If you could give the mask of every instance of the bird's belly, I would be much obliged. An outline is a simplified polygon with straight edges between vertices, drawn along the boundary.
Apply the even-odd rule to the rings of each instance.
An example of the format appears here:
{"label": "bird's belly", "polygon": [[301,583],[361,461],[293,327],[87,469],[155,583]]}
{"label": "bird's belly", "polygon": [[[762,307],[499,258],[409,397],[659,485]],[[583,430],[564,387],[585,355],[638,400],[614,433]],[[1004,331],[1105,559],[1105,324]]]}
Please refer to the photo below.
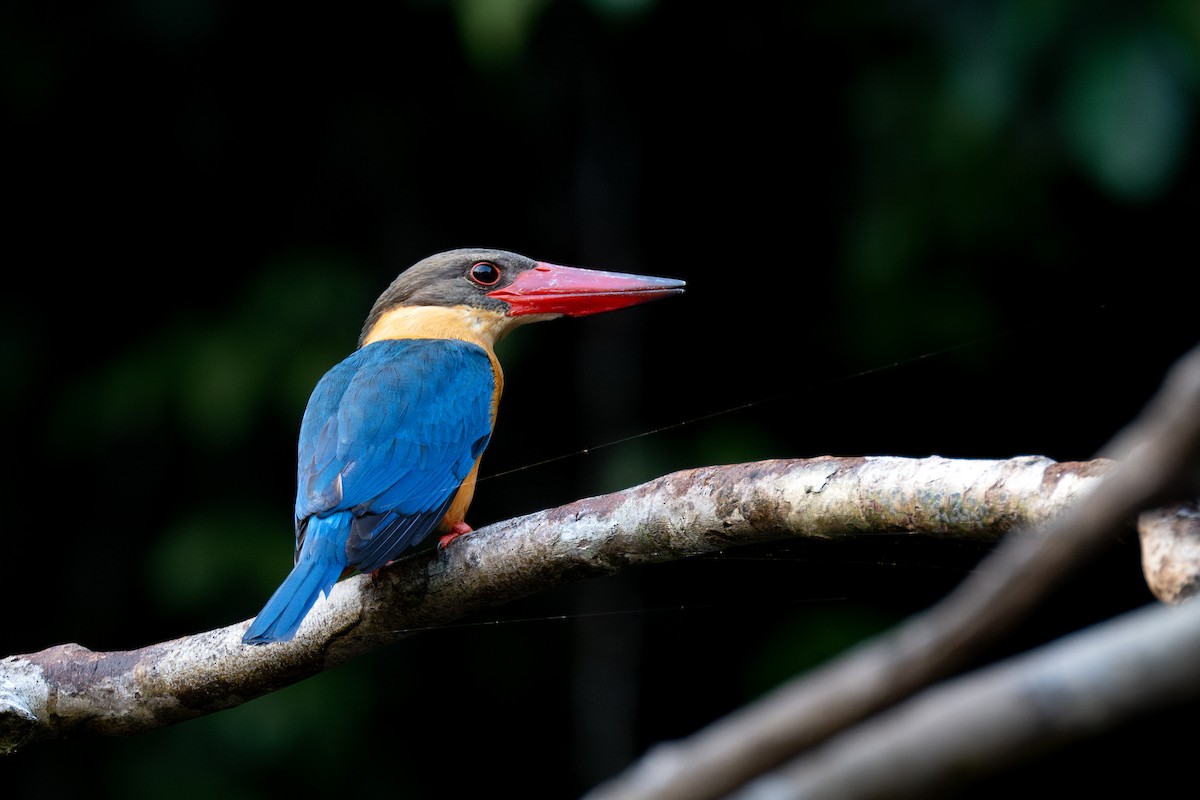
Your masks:
{"label": "bird's belly", "polygon": [[443,532],[448,532],[456,525],[464,521],[467,510],[473,498],[479,464],[478,458],[471,470],[458,489],[446,513],[438,527]]}

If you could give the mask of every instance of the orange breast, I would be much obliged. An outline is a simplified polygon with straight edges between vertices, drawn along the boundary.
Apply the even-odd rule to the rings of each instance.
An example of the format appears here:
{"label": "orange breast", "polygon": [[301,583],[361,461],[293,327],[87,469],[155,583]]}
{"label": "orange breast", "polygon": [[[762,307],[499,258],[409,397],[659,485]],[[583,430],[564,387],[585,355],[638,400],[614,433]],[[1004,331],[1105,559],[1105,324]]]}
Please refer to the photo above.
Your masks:
{"label": "orange breast", "polygon": [[464,521],[467,510],[473,498],[480,460],[477,460],[471,471],[463,482],[455,495],[447,512],[438,528],[443,532],[448,532],[455,525]]}
{"label": "orange breast", "polygon": [[[364,345],[378,340],[415,338],[434,339],[457,339],[473,343],[483,348],[491,363],[494,381],[494,389],[491,407],[491,421],[494,429],[499,402],[503,387],[503,374],[494,350],[495,341],[506,332],[512,320],[497,312],[461,306],[449,307],[416,306],[391,309],[383,314],[364,338]],[[446,514],[438,527],[446,533],[455,525],[464,521],[467,510],[473,498],[479,465],[478,458],[472,469],[457,491]]]}

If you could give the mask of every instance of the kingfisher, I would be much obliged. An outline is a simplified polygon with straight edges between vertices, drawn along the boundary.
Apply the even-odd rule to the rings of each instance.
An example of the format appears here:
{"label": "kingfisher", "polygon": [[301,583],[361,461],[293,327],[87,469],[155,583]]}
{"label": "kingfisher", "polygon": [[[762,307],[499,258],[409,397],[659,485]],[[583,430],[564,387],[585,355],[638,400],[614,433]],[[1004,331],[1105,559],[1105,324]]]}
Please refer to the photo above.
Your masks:
{"label": "kingfisher", "polygon": [[682,292],[686,284],[680,280],[556,265],[499,249],[455,249],[425,258],[400,273],[370,308],[355,350],[323,376],[313,390],[302,419],[298,443],[294,567],[242,636],[246,645],[291,640],[311,608],[345,574],[377,571],[438,531],[440,548],[472,530],[464,519],[474,493],[480,459],[491,438],[503,386],[503,373],[493,347],[511,330],[526,323],[611,311]]}

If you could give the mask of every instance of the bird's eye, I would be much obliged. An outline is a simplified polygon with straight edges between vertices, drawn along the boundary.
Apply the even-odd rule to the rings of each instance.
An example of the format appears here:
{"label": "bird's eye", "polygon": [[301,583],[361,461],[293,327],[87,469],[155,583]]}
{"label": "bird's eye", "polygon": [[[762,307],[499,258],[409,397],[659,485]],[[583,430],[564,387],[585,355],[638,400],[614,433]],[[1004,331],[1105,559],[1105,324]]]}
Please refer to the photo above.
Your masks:
{"label": "bird's eye", "polygon": [[492,286],[499,282],[501,275],[501,270],[495,265],[489,262],[483,261],[473,265],[469,272],[469,278],[474,282],[482,286]]}

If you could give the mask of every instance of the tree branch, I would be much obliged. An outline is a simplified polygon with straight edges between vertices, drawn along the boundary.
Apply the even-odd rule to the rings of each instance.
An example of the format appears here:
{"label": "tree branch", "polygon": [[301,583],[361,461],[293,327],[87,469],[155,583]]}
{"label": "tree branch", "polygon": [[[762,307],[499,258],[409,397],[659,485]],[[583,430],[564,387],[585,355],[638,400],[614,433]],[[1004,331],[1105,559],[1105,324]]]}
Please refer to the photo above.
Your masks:
{"label": "tree branch", "polygon": [[1200,588],[1200,501],[1192,500],[1145,512],[1139,515],[1138,526],[1144,572],[1150,589],[1160,601],[1170,604],[1177,604],[1196,595]]}
{"label": "tree branch", "polygon": [[417,552],[373,576],[359,575],[337,584],[328,601],[318,602],[293,642],[250,648],[239,641],[247,622],[129,651],[93,652],[74,643],[0,661],[0,752],[12,752],[29,742],[82,734],[129,734],[182,721],[243,703],[407,636],[410,629],[430,627],[573,579],[610,574],[632,565],[675,560],[739,545],[791,537],[829,539],[902,531],[947,538],[993,539],[1016,527],[1029,527],[1058,516],[1092,490],[1113,466],[1108,460],[1061,464],[1040,457],[988,460],[823,457],[702,468],[675,473],[624,491],[592,498],[485,527],[442,551]]}
{"label": "tree branch", "polygon": [[1179,608],[1151,605],[956,680],[942,682],[903,704],[828,741],[730,795],[731,800],[802,798],[806,800],[946,796],[983,776],[994,775],[1026,760],[1030,752],[1047,752],[1064,743],[1098,735],[1134,717],[1200,698],[1196,672],[1200,659],[1200,604],[1191,603]]}
{"label": "tree branch", "polygon": [[[1120,462],[1088,498],[1029,534],[1010,536],[937,606],[785,685],[681,742],[660,744],[635,765],[587,796],[592,800],[702,800],[724,796],[809,749],[855,726],[854,735],[867,735],[879,721],[866,719],[909,698],[921,689],[952,674],[1027,615],[1063,578],[1088,562],[1088,558],[1120,527],[1128,524],[1140,512],[1200,492],[1200,346],[1180,360],[1143,413],[1105,449]],[[795,774],[781,774],[778,781],[769,778],[772,798],[800,797],[783,787],[797,784]],[[1093,695],[1094,708],[1117,712],[1104,695]],[[902,796],[907,774],[892,774],[892,785]],[[940,764],[945,779],[961,763],[945,759]],[[991,722],[974,716],[977,731],[984,731]],[[876,795],[846,791],[842,799]],[[1120,650],[1109,653],[1115,664],[1123,657]],[[915,737],[921,732],[912,726],[906,733]],[[903,748],[904,736],[890,740]],[[1165,695],[1175,687],[1160,686]]]}

